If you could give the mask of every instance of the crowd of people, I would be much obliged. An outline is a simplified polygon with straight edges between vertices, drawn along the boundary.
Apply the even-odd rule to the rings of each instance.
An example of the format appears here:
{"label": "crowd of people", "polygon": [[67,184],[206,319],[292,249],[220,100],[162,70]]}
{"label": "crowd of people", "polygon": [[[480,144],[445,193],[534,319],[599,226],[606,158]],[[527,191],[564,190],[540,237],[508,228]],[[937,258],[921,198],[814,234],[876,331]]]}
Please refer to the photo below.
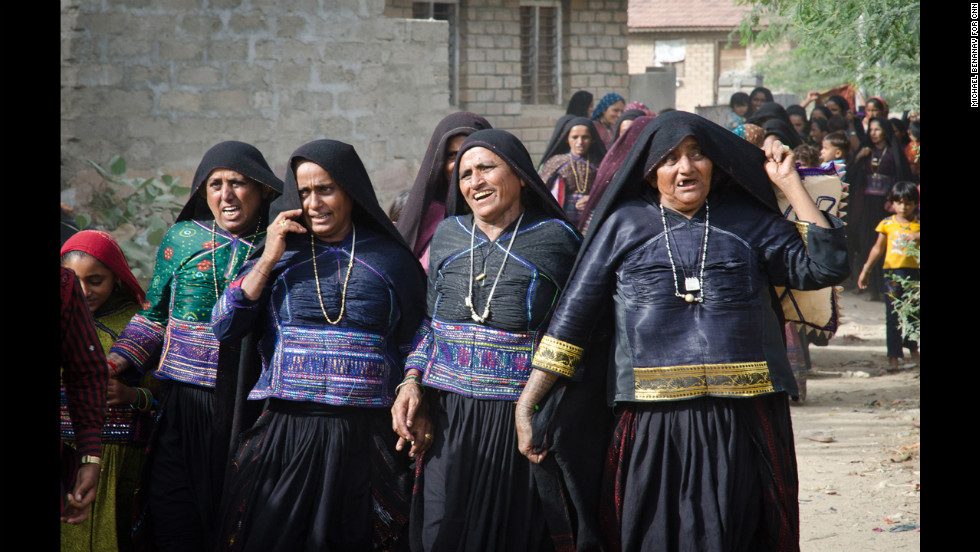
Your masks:
{"label": "crowd of people", "polygon": [[[537,164],[519,138],[477,114],[462,111],[445,117],[433,131],[414,184],[384,209],[356,150],[349,144],[322,138],[297,147],[288,160],[284,180],[274,174],[262,153],[246,142],[221,142],[205,152],[193,179],[190,197],[160,246],[148,291],[141,289],[112,235],[93,229],[67,232],[62,249],[63,326],[75,318],[62,355],[62,550],[385,550],[390,551],[687,550],[799,550],[798,480],[789,404],[803,395],[791,354],[805,332],[788,325],[776,289],[826,290],[853,276],[864,289],[883,255],[886,270],[917,277],[907,258],[896,260],[892,246],[912,223],[918,240],[918,190],[906,188],[908,159],[885,114],[865,122],[857,116],[813,144],[814,112],[784,108],[764,89],[732,98],[732,115],[724,125],[672,108],[658,113],[616,94],[575,93]],[[894,221],[872,228],[856,239],[840,217],[813,201],[800,162],[850,182],[853,219],[895,209]]]}

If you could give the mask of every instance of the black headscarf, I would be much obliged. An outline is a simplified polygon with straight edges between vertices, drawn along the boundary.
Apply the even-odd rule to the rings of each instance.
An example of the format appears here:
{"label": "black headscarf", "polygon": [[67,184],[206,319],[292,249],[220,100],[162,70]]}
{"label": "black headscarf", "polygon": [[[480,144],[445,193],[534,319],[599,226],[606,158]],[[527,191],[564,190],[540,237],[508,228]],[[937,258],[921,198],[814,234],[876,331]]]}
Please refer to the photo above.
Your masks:
{"label": "black headscarf", "polygon": [[566,114],[588,118],[590,114],[589,109],[592,103],[594,97],[592,93],[582,90],[580,90],[573,94],[567,106]]}
{"label": "black headscarf", "polygon": [[566,131],[566,125],[572,120],[578,117],[577,115],[569,114],[565,114],[556,121],[554,128],[553,133],[546,146],[543,154],[538,164],[540,168],[553,153],[552,153],[561,142],[562,136]]}
{"label": "black headscarf", "polygon": [[523,143],[515,136],[507,131],[496,129],[488,129],[475,132],[468,137],[459,151],[453,172],[449,195],[447,199],[447,216],[457,216],[469,212],[469,207],[459,189],[459,160],[466,150],[476,147],[486,148],[501,158],[525,184],[523,199],[525,207],[536,207],[549,217],[567,221],[564,212],[539,176]]}
{"label": "black headscarf", "polygon": [[[221,169],[233,170],[270,188],[272,192],[264,201],[260,212],[267,213],[269,204],[283,192],[283,182],[276,176],[259,150],[250,144],[238,141],[225,141],[214,146],[205,153],[195,173],[189,198],[184,207],[176,218],[177,222],[188,220],[208,220],[214,218],[205,198],[198,194],[208,177],[214,170]],[[267,224],[268,220],[263,220],[263,227]]]}
{"label": "black headscarf", "polygon": [[429,144],[407,201],[402,209],[397,226],[399,232],[417,257],[422,253],[422,248],[425,244],[420,242],[418,233],[422,230],[421,225],[433,201],[445,202],[449,186],[443,175],[446,158],[446,145],[452,138],[462,135],[467,136],[478,130],[493,128],[485,118],[470,112],[458,112],[445,117],[436,127],[430,139]]}
{"label": "black headscarf", "polygon": [[788,145],[792,149],[802,144],[799,134],[791,124],[780,119],[770,119],[762,125],[766,136],[772,135],[779,139],[784,145]]}
{"label": "black headscarf", "polygon": [[584,126],[588,128],[592,139],[590,147],[587,153],[588,158],[598,164],[606,153],[606,148],[601,136],[595,126],[590,119],[583,117],[572,117],[566,119],[557,137],[553,137],[553,141],[546,150],[542,161],[543,163],[554,156],[570,152],[570,146],[568,142],[568,137],[572,129],[576,126]]}
{"label": "black headscarf", "polygon": [[[372,183],[362,162],[352,145],[333,140],[322,139],[310,142],[298,148],[290,157],[287,170],[286,180],[282,196],[273,203],[272,210],[275,214],[284,211],[303,208],[299,195],[295,172],[298,165],[305,161],[313,162],[328,172],[337,183],[351,198],[354,203],[351,218],[356,223],[369,225],[380,233],[389,235],[399,244],[408,248],[406,243],[378,202]],[[295,220],[306,226],[302,217]]]}
{"label": "black headscarf", "polygon": [[730,131],[700,116],[685,111],[671,111],[658,116],[646,126],[613,178],[597,206],[579,252],[584,252],[598,229],[616,206],[623,201],[640,196],[650,185],[644,178],[653,169],[688,136],[693,136],[713,164],[712,186],[727,181],[741,187],[752,197],[776,213],[780,213],[772,183],[764,167],[765,156],[762,150]]}
{"label": "black headscarf", "polygon": [[628,120],[631,121],[642,116],[649,116],[646,112],[636,109],[632,109],[624,112],[615,123],[613,130],[613,143],[621,134],[620,127],[623,122]]}
{"label": "black headscarf", "polygon": [[757,111],[747,118],[746,122],[762,126],[766,120],[778,119],[790,124],[790,120],[786,110],[782,105],[774,102],[768,102],[760,106]]}

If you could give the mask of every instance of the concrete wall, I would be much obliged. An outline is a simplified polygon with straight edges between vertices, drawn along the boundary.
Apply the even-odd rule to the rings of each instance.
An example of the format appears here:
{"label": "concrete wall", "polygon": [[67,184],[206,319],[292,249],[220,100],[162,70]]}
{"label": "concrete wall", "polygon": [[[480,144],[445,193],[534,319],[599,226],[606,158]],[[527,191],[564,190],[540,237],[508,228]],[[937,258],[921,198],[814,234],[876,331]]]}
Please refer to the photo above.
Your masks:
{"label": "concrete wall", "polygon": [[234,139],[252,143],[263,152],[278,175],[284,175],[287,158],[296,147],[313,139],[330,138],[352,143],[362,158],[384,205],[413,180],[433,126],[454,108],[448,105],[447,23],[382,17],[383,0],[61,0],[61,188],[75,206],[84,204],[97,177],[85,160],[105,163],[116,153],[125,157],[133,173],[162,171],[182,177],[188,183],[204,151],[221,140]]}

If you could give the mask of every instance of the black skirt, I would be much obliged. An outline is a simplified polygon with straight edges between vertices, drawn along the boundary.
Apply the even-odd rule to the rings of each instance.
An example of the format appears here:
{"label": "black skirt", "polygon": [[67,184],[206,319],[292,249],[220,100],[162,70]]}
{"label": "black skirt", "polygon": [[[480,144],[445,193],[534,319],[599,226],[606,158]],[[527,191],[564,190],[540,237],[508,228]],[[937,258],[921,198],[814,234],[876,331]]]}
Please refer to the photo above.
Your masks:
{"label": "black skirt", "polygon": [[757,397],[732,399],[708,397],[681,401],[622,405],[617,412],[617,424],[608,454],[600,508],[600,521],[609,551],[780,551],[799,550],[798,476],[788,399],[784,392]]}
{"label": "black skirt", "polygon": [[436,395],[430,403],[430,412],[435,426],[433,446],[419,459],[412,502],[410,529],[412,551],[449,551],[514,552],[552,550],[531,470],[531,462],[518,451],[512,401],[472,399],[454,393],[431,390]]}
{"label": "black skirt", "polygon": [[372,480],[378,419],[387,417],[387,439],[393,441],[390,425],[390,414],[387,410],[350,407],[333,407],[311,403],[274,400],[269,400],[269,408],[243,436],[228,471],[218,526],[218,546],[219,550],[298,551],[310,550],[367,551],[372,550],[372,533],[378,518],[377,501],[372,498]]}
{"label": "black skirt", "polygon": [[157,549],[161,551],[177,550],[184,551],[207,550],[212,539],[215,510],[217,506],[212,476],[212,426],[214,407],[214,389],[170,380],[170,390],[161,409],[161,416],[158,421],[145,469],[148,473],[148,511],[151,518],[151,527],[146,528],[151,534]]}

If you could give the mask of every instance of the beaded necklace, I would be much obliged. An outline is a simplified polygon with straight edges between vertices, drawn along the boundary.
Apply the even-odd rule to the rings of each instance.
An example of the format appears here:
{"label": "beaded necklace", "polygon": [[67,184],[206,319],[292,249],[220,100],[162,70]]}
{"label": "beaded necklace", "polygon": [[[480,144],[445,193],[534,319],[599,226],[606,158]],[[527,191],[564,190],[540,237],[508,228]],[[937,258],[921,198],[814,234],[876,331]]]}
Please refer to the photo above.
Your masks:
{"label": "beaded necklace", "polygon": [[[211,231],[213,247],[211,249],[212,271],[215,292],[216,298],[220,297],[220,293],[217,281],[215,254],[217,247],[216,221],[213,218]],[[261,216],[260,216],[254,232],[250,241],[248,249],[245,256],[246,261],[249,258],[258,233],[261,226]],[[233,251],[229,263],[235,262],[234,261],[235,256]]]}
{"label": "beaded necklace", "polygon": [[323,315],[328,323],[335,325],[339,323],[344,313],[348,285],[354,263],[354,257],[356,241],[356,227],[352,224],[352,242],[351,246],[350,259],[342,291],[340,311],[336,320],[331,320],[327,314],[322,300],[322,296],[316,263],[315,238],[311,231],[311,241],[312,261],[317,292],[318,301]]}
{"label": "beaded necklace", "polygon": [[[587,158],[583,158],[585,166],[585,177],[580,182],[578,171],[576,170],[575,155],[571,153],[572,159],[570,163],[575,182],[576,193],[584,195],[588,190],[589,185],[588,180],[590,166]],[[580,184],[581,182],[585,184]]]}
{"label": "beaded necklace", "polygon": [[[709,205],[705,201],[705,225],[703,246],[700,264],[700,271],[697,277],[687,277],[685,271],[685,290],[687,293],[682,295],[679,291],[676,269],[671,250],[670,243],[670,231],[666,221],[663,204],[659,205],[665,233],[665,237],[669,260],[671,265],[674,280],[675,296],[684,299],[687,303],[697,302],[701,303],[704,299],[703,294],[703,275],[706,258],[706,252],[708,240],[709,228]],[[695,297],[692,292],[700,292],[699,296]]]}
{"label": "beaded necklace", "polygon": [[475,215],[471,233],[470,256],[470,268],[469,287],[468,294],[464,301],[465,305],[471,310],[471,318],[478,323],[483,323],[489,318],[490,312],[490,305],[496,288],[503,271],[505,265],[510,255],[511,248],[516,237],[524,212],[519,217],[493,285],[489,294],[487,300],[482,317],[475,312],[473,300],[474,262],[474,254],[475,232],[476,220]]}

